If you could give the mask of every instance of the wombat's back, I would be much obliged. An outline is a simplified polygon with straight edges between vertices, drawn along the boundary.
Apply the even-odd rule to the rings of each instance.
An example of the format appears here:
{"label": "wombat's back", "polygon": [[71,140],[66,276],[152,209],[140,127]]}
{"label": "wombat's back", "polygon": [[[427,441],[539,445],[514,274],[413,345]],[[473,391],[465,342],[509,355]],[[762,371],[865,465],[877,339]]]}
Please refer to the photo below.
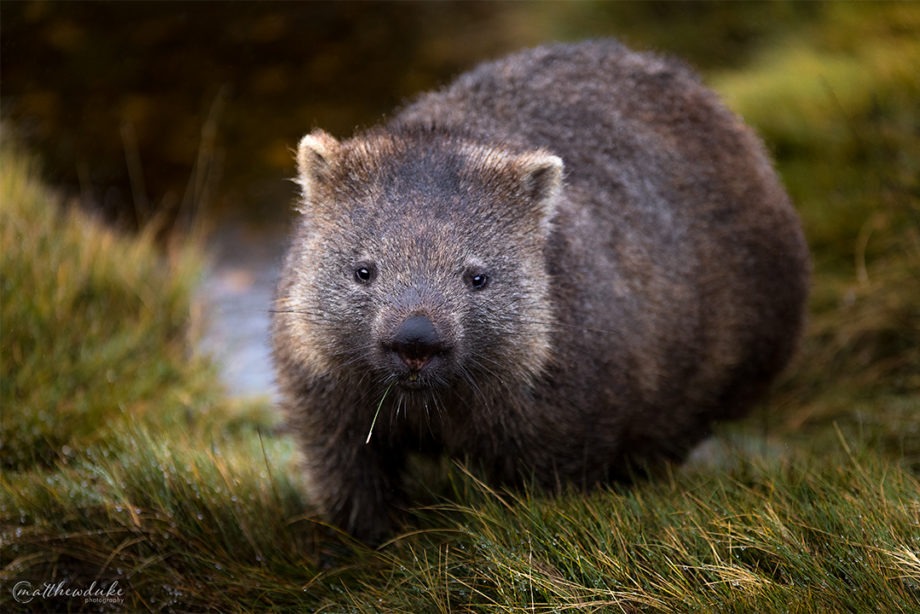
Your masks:
{"label": "wombat's back", "polygon": [[561,157],[565,165],[565,187],[547,260],[553,283],[553,305],[558,323],[554,345],[555,363],[567,369],[574,404],[583,407],[616,407],[643,415],[644,426],[658,441],[693,439],[682,435],[704,429],[705,418],[739,415],[790,359],[802,326],[809,270],[807,249],[797,217],[758,138],[679,62],[630,50],[611,40],[539,47],[479,66],[442,91],[422,96],[394,118],[392,124],[434,126],[466,134],[471,138],[521,149],[543,148]]}

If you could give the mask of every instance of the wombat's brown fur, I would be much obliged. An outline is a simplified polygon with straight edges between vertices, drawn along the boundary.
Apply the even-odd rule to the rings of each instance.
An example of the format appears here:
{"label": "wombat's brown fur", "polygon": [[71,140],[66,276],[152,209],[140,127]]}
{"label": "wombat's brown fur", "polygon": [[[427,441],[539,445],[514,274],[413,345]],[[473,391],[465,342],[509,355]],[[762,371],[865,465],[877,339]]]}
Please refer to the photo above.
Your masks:
{"label": "wombat's brown fur", "polygon": [[550,487],[567,482],[587,486],[619,479],[665,460],[679,460],[706,434],[712,420],[740,416],[790,358],[802,326],[810,265],[799,222],[758,139],[678,62],[630,51],[612,40],[536,48],[478,67],[443,90],[420,97],[383,126],[341,142],[318,130],[302,139],[298,153],[302,216],[278,286],[273,327],[275,363],[285,411],[301,440],[313,501],[334,523],[371,542],[387,535],[407,451],[441,452],[473,461],[492,483],[510,484],[531,478]]}

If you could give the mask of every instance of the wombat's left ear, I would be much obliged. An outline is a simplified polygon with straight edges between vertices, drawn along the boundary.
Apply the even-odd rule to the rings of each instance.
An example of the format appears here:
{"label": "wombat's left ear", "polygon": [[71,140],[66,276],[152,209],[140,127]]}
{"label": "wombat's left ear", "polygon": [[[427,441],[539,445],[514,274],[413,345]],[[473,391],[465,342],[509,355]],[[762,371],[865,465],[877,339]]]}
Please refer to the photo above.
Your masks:
{"label": "wombat's left ear", "polygon": [[558,197],[561,190],[564,165],[562,159],[557,156],[544,151],[538,151],[521,155],[516,161],[516,166],[520,174],[521,186],[525,194],[536,208],[534,212],[539,218],[540,227],[545,233],[549,233],[550,223],[555,214]]}
{"label": "wombat's left ear", "polygon": [[321,181],[332,166],[339,144],[336,139],[324,131],[320,130],[315,130],[300,140],[297,152],[298,182],[301,187],[304,201],[308,201],[317,183]]}

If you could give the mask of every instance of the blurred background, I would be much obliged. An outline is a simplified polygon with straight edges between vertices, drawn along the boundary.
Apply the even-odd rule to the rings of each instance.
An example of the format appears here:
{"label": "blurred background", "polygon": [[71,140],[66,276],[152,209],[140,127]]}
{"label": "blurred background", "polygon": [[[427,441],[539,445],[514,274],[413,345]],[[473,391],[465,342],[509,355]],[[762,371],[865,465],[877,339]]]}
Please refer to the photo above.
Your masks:
{"label": "blurred background", "polygon": [[740,65],[764,38],[821,14],[817,3],[541,2],[440,2],[129,2],[5,2],[2,11],[2,113],[45,158],[47,178],[114,223],[130,228],[147,223],[157,213],[163,224],[185,223],[204,207],[206,216],[243,218],[249,223],[265,224],[284,219],[294,187],[283,180],[293,174],[291,150],[301,135],[319,126],[341,138],[374,123],[407,98],[438,85],[482,60],[547,41],[614,35],[632,45],[677,54],[706,72]]}
{"label": "blurred background", "polygon": [[[168,2],[3,2],[1,14],[0,99],[4,124],[42,158],[45,178],[74,203],[127,232],[153,228],[164,242],[191,234],[205,237],[214,262],[202,291],[205,299],[206,347],[224,358],[226,380],[236,393],[270,393],[271,376],[267,358],[267,310],[294,198],[292,149],[301,135],[319,126],[341,138],[378,121],[408,97],[441,84],[480,61],[544,42],[612,35],[634,47],[681,56],[712,82],[800,39],[818,36],[825,47],[847,49],[859,41],[834,38],[828,19],[863,19],[873,8],[840,17],[839,3],[803,2],[583,2]],[[779,156],[787,144],[767,137],[768,145]],[[898,16],[886,19],[883,27],[898,30]]]}

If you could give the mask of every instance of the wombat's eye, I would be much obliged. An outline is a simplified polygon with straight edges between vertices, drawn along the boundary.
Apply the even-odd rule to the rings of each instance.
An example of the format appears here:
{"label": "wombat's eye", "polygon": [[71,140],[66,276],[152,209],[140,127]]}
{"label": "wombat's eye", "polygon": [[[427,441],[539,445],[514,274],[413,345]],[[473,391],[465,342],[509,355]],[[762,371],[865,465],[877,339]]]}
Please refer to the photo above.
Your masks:
{"label": "wombat's eye", "polygon": [[367,263],[360,263],[355,267],[353,272],[354,278],[358,283],[366,284],[371,282],[376,276],[376,268],[373,264]]}
{"label": "wombat's eye", "polygon": [[487,273],[472,271],[474,272],[468,272],[465,276],[465,280],[468,286],[473,290],[483,290],[488,284],[490,279]]}

